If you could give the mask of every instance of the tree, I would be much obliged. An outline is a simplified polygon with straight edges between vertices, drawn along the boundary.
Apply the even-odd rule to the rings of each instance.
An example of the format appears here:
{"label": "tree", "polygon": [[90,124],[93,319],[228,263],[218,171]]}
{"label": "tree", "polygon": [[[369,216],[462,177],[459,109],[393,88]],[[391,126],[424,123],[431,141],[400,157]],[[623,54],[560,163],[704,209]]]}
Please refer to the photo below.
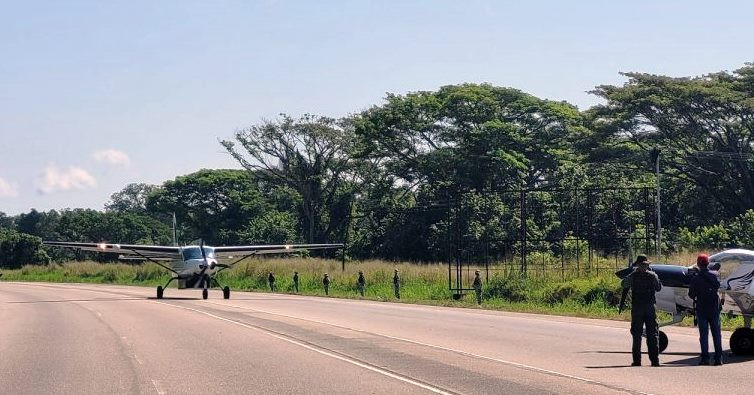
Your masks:
{"label": "tree", "polygon": [[14,220],[12,217],[8,216],[3,212],[0,212],[0,229],[6,229],[10,230],[14,228]]}
{"label": "tree", "polygon": [[380,160],[384,170],[410,185],[453,185],[461,189],[485,190],[524,187],[531,188],[553,183],[552,175],[563,161],[576,159],[570,148],[577,134],[583,132],[583,118],[575,107],[566,103],[543,100],[514,89],[486,85],[464,84],[443,87],[436,92],[415,92],[404,96],[389,94],[384,105],[374,107],[362,113],[354,120],[355,130],[359,138],[359,157]]}
{"label": "tree", "polygon": [[29,213],[25,213],[19,214],[15,219],[16,231],[36,236],[46,240],[56,240],[60,238],[57,231],[60,218],[60,214],[56,210],[51,210],[47,212],[40,212],[35,209],[31,209]]}
{"label": "tree", "polygon": [[105,210],[115,212],[128,212],[136,214],[147,214],[146,204],[148,195],[156,190],[156,186],[144,183],[131,183],[120,191],[112,194],[109,202],[105,204]]}
{"label": "tree", "polygon": [[178,177],[174,180],[165,182],[162,186],[149,195],[146,206],[151,214],[166,214],[175,213],[181,231],[178,236],[185,242],[199,238],[210,244],[238,244],[240,240],[239,232],[246,227],[253,218],[272,208],[260,193],[260,188],[250,173],[242,170],[212,170],[204,169],[194,173]]}
{"label": "tree", "polygon": [[632,160],[638,169],[645,164],[651,150],[657,148],[661,150],[661,167],[664,175],[692,183],[696,187],[692,191],[717,204],[713,206],[728,217],[741,214],[754,206],[754,65],[750,64],[731,73],[723,72],[696,77],[677,78],[639,73],[625,73],[630,80],[622,86],[605,85],[597,87],[594,92],[608,102],[591,110],[595,125],[600,133],[599,138],[616,147],[622,160]]}
{"label": "tree", "polygon": [[43,264],[48,262],[49,258],[42,247],[41,238],[10,230],[0,229],[0,267],[11,269],[19,268],[24,265],[29,264]]}
{"label": "tree", "polygon": [[297,219],[295,215],[289,212],[282,212],[275,210],[264,212],[261,216],[253,218],[250,222],[249,225],[240,232],[240,236],[242,241],[254,244],[280,244],[293,243],[298,241]]}
{"label": "tree", "polygon": [[344,208],[349,206],[351,194],[346,179],[352,164],[349,156],[353,145],[353,134],[345,121],[309,115],[296,119],[282,113],[279,121],[266,121],[235,133],[235,141],[225,140],[221,142],[226,149],[249,173],[259,180],[288,187],[300,196],[300,211],[306,242],[328,242],[346,222],[349,214]]}
{"label": "tree", "polygon": [[[436,92],[417,92],[404,95],[388,94],[385,104],[373,107],[355,117],[353,122],[358,141],[359,173],[366,182],[363,198],[357,203],[356,241],[367,250],[388,258],[431,259],[447,259],[448,243],[462,244],[465,248],[485,242],[495,254],[505,248],[501,240],[516,237],[521,221],[513,212],[519,201],[518,194],[494,194],[500,191],[561,185],[559,174],[566,165],[571,167],[581,159],[573,145],[586,133],[583,118],[576,107],[566,103],[543,100],[514,89],[472,84],[443,86]],[[531,233],[553,233],[550,226],[529,227]]]}

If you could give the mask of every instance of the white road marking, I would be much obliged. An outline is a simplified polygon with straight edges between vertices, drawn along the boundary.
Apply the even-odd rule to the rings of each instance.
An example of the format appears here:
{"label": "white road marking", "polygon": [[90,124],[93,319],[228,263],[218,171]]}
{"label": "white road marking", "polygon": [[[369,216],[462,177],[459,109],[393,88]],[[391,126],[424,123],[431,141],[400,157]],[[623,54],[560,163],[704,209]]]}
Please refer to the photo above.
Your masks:
{"label": "white road marking", "polygon": [[158,380],[151,379],[152,382],[156,390],[159,395],[163,395],[167,394],[167,392],[161,389],[161,386]]}
{"label": "white road marking", "polygon": [[317,320],[297,317],[280,313],[271,312],[229,304],[225,304],[213,302],[205,302],[221,306],[232,307],[244,310],[273,315],[331,326],[361,333],[375,335],[391,339],[451,352],[466,356],[487,360],[555,376],[572,379],[617,390],[625,391],[638,394],[647,395],[651,394],[636,390],[629,389],[615,385],[605,383],[583,377],[555,371],[530,365],[477,354],[465,351],[404,338],[349,327]]}
{"label": "white road marking", "polygon": [[180,306],[163,302],[156,302],[158,303],[203,314],[207,316],[243,327],[261,332],[270,336],[318,353],[383,375],[401,381],[405,382],[438,394],[449,395],[453,394],[440,388],[436,387],[405,377],[393,373],[375,366],[372,366],[350,358],[332,353],[303,343],[251,325],[238,321],[230,319],[200,310],[188,307]]}

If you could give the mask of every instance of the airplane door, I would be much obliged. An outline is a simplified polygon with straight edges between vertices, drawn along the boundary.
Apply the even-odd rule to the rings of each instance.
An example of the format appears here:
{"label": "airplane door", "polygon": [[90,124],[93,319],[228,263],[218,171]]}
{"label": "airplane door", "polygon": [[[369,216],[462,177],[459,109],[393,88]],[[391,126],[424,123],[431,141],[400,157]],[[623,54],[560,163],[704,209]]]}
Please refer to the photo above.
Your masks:
{"label": "airplane door", "polygon": [[676,302],[675,287],[664,286],[660,291],[656,293],[656,308],[659,310],[669,312],[676,312]]}

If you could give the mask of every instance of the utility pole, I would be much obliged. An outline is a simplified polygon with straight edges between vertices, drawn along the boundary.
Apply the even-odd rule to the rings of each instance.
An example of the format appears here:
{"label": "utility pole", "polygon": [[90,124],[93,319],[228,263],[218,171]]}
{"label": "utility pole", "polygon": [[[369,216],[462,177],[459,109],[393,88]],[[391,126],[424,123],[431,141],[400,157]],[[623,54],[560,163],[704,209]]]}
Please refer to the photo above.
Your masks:
{"label": "utility pole", "polygon": [[655,209],[656,213],[656,256],[659,258],[661,254],[662,230],[661,219],[661,211],[660,206],[661,202],[660,197],[660,150],[658,146],[652,149],[650,156],[653,162],[656,179],[656,205]]}

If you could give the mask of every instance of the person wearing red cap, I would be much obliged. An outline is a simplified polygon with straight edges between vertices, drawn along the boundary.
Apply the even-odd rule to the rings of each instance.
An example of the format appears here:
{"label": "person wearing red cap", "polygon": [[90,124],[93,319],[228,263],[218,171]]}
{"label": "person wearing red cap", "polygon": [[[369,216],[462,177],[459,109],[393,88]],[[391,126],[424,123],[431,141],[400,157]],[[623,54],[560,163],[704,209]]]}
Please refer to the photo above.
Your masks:
{"label": "person wearing red cap", "polygon": [[696,276],[691,279],[688,296],[695,301],[697,319],[700,336],[700,342],[701,352],[699,365],[709,365],[708,332],[711,332],[715,351],[714,356],[714,365],[718,366],[722,364],[722,350],[720,316],[720,301],[718,291],[720,284],[716,274],[708,270],[709,260],[707,254],[699,254],[697,258],[697,264],[698,272]]}

